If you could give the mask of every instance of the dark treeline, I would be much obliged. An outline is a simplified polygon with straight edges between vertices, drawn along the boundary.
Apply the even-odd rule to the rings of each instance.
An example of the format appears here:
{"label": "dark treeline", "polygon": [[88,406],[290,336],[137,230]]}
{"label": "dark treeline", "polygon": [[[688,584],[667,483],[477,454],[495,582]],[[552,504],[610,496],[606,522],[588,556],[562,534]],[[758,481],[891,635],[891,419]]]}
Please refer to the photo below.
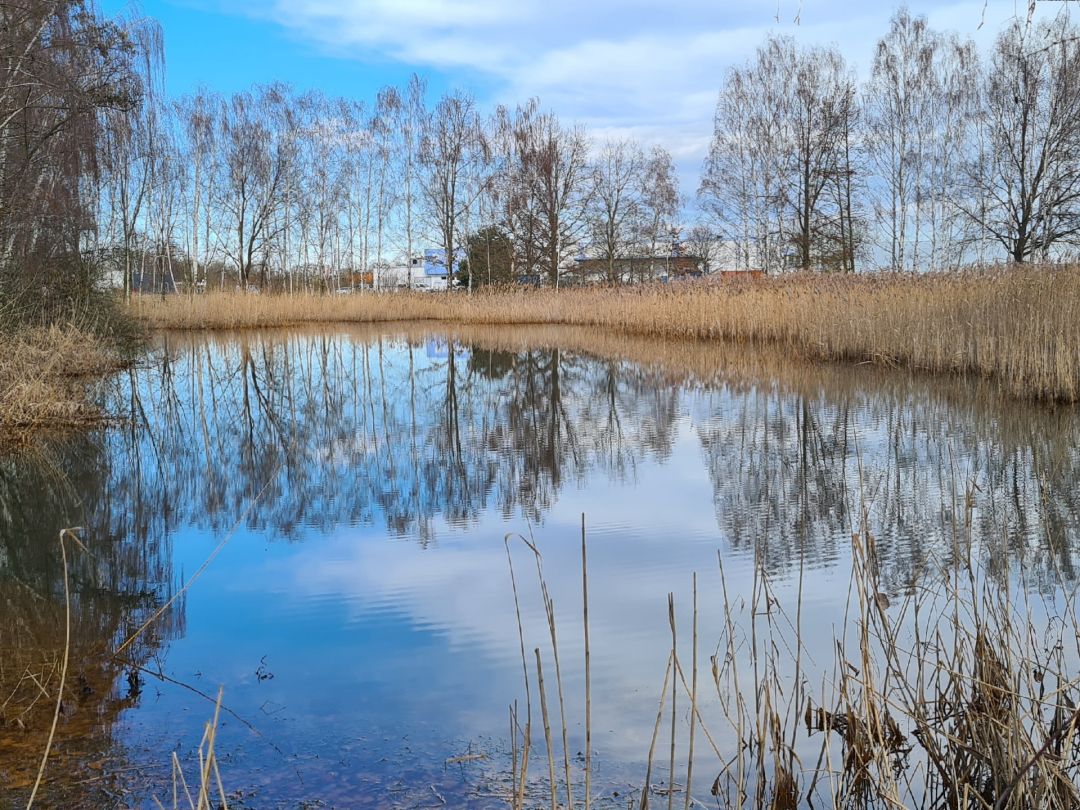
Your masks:
{"label": "dark treeline", "polygon": [[99,286],[170,289],[259,284],[295,289],[411,285],[408,263],[430,247],[461,262],[460,279],[469,286],[518,280],[557,285],[576,257],[589,256],[607,281],[628,280],[626,259],[691,254],[710,267],[781,269],[944,268],[1005,257],[1017,261],[1065,258],[1080,240],[1080,40],[1066,17],[1010,22],[989,54],[900,10],[861,84],[835,47],[801,47],[789,38],[769,38],[747,64],[731,70],[722,83],[712,142],[699,189],[697,222],[686,222],[672,158],[663,148],[625,140],[594,141],[533,101],[486,112],[460,90],[431,101],[419,76],[368,101],[334,98],[273,83],[226,97],[206,89],[174,101],[162,91],[163,34],[153,21],[134,17],[105,20],[88,0],[17,0],[0,5],[0,303]]}
{"label": "dark treeline", "polygon": [[103,20],[87,3],[38,0],[6,0],[0,6],[0,315],[9,317],[19,293],[32,291],[36,299],[90,285],[90,267],[82,261],[89,236],[97,231],[100,216],[96,182],[110,173],[105,145],[120,123],[129,121],[146,102],[146,57],[161,50],[155,27],[136,22]]}

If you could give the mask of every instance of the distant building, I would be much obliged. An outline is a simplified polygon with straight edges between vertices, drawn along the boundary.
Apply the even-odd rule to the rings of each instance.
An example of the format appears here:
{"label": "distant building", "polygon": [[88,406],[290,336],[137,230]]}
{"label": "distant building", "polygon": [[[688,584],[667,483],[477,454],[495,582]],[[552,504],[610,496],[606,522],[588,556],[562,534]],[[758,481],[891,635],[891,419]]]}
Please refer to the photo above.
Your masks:
{"label": "distant building", "polygon": [[445,249],[437,248],[424,249],[423,258],[423,276],[429,286],[433,289],[445,289],[452,284],[452,279],[460,272],[462,262],[465,261],[466,255],[464,248],[456,248],[453,263],[447,262]]}
{"label": "distant building", "polygon": [[[408,263],[397,264],[389,265],[382,269],[380,276],[380,282],[383,287],[391,289],[398,288],[407,288],[410,284],[411,268]],[[412,260],[421,268],[418,272],[422,273],[422,260],[418,258]]]}
{"label": "distant building", "polygon": [[[130,283],[132,292],[147,294],[171,294],[177,292],[177,283],[171,275],[157,271],[145,271],[136,268],[131,271]],[[119,286],[123,287],[123,278],[120,274]]]}
{"label": "distant building", "polygon": [[[450,285],[450,275],[447,271],[444,249],[425,249],[421,255],[413,256],[407,264],[397,264],[386,267],[381,274],[382,286],[388,288],[409,288],[417,290],[446,290]],[[457,257],[451,270],[455,274],[460,270],[460,266],[465,257],[464,249],[456,250]]]}

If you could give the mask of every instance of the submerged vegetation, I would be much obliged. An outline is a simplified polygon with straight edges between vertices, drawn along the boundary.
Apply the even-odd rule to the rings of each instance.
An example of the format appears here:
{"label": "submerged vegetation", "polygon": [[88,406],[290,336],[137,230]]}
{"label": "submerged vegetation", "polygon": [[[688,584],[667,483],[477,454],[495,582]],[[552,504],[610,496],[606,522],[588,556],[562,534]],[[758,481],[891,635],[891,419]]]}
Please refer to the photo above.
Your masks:
{"label": "submerged vegetation", "polygon": [[1080,399],[1080,267],[1026,266],[927,275],[823,276],[806,274],[749,281],[561,290],[512,289],[464,294],[251,295],[236,293],[137,298],[131,312],[148,326],[171,329],[239,328],[289,326],[307,323],[415,321],[432,320],[464,324],[559,324],[599,328],[651,338],[689,338],[775,345],[809,359],[866,362],[939,373],[968,374],[992,379],[1014,396],[1072,402]]}

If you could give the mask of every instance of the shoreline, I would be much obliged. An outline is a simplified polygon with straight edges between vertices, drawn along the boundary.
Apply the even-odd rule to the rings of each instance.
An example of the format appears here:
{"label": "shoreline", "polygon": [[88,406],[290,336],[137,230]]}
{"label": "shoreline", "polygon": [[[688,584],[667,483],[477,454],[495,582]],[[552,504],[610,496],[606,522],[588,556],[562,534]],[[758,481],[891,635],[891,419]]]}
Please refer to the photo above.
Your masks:
{"label": "shoreline", "polygon": [[465,325],[575,326],[658,340],[677,338],[776,347],[806,360],[875,365],[993,381],[1015,398],[1070,403],[1080,401],[1080,265],[994,268],[922,275],[795,275],[747,281],[711,281],[604,288],[478,290],[473,293],[359,292],[349,295],[313,293],[250,294],[217,291],[193,296],[136,296],[127,311],[144,327],[155,330],[233,330],[322,324],[436,322]]}
{"label": "shoreline", "polygon": [[[432,323],[453,327],[509,326],[526,328],[551,327],[593,330],[611,340],[691,341],[714,344],[719,352],[730,346],[750,346],[784,354],[802,362],[875,366],[989,384],[1017,400],[1067,404],[1080,402],[1080,265],[998,267],[918,276],[896,275],[827,276],[802,274],[754,280],[711,280],[640,286],[577,288],[557,290],[522,288],[446,293],[360,291],[349,295],[314,293],[251,294],[215,291],[191,297],[138,295],[118,309],[144,331],[222,331],[323,325]],[[130,364],[117,341],[70,324],[0,333],[0,446],[18,446],[42,431],[88,428],[109,418],[92,399],[93,381]]]}

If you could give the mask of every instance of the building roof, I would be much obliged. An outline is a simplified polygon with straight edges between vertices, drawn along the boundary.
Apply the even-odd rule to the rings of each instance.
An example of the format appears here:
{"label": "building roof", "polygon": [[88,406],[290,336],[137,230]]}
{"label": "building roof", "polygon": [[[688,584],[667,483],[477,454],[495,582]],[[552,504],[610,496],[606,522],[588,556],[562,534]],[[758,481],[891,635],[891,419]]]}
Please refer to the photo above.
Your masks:
{"label": "building roof", "polygon": [[[441,277],[447,276],[446,250],[439,248],[430,248],[423,251],[423,260],[424,274],[428,276]],[[459,271],[461,262],[465,259],[465,251],[459,247],[455,252],[455,259],[452,270],[455,274]]]}

